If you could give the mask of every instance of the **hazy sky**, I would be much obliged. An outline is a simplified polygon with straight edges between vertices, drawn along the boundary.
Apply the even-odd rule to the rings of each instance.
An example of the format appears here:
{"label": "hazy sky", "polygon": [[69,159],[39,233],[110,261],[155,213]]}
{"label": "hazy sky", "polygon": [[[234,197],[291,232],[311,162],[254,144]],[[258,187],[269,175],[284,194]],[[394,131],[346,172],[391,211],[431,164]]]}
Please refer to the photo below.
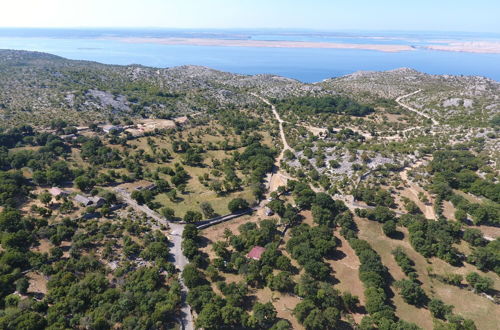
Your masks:
{"label": "hazy sky", "polygon": [[0,6],[0,26],[5,27],[159,27],[182,28],[301,28],[331,30],[340,29],[371,30],[415,30],[493,32],[500,33],[500,0],[494,0],[312,0],[2,0]]}

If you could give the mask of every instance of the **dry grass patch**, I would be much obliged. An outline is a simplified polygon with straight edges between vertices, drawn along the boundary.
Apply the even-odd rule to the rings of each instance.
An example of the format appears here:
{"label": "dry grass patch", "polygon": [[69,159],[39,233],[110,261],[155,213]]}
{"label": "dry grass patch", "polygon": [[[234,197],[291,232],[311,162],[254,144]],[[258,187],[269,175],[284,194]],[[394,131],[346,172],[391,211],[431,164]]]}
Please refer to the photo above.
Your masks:
{"label": "dry grass patch", "polygon": [[[359,297],[360,305],[364,305],[365,301],[363,284],[359,278],[359,270],[360,262],[354,251],[346,240],[340,235],[338,229],[335,233],[335,237],[340,240],[340,246],[337,247],[339,258],[334,260],[326,260],[333,270],[335,279],[339,280],[339,282],[333,286],[341,292],[348,292]],[[360,323],[362,319],[366,314],[358,313],[351,313],[356,323]]]}
{"label": "dry grass patch", "polygon": [[[429,273],[439,274],[452,273],[465,275],[473,271],[477,272],[482,276],[493,278],[495,290],[499,290],[500,284],[500,278],[492,272],[485,273],[480,271],[472,265],[466,263],[461,267],[455,267],[437,258],[426,259],[412,248],[408,240],[408,231],[404,228],[399,228],[405,235],[404,240],[394,240],[384,236],[379,223],[354,217],[360,230],[359,237],[368,241],[373,248],[380,254],[383,263],[387,268],[396,281],[404,276],[400,268],[396,264],[391,252],[396,246],[402,246],[407,254],[415,263],[415,268],[418,274],[418,278],[422,283],[422,287],[430,298],[435,297],[448,304],[455,306],[454,312],[474,321],[479,329],[495,329],[496,324],[493,315],[500,315],[500,307],[485,297],[464,289],[445,284],[429,276]],[[405,303],[393,287],[392,289],[395,294],[393,301],[396,308],[396,314],[403,319],[413,322],[425,329],[432,329],[432,319],[427,309],[420,309]]]}
{"label": "dry grass patch", "polygon": [[301,300],[300,298],[288,294],[284,294],[279,292],[270,290],[268,287],[261,289],[252,290],[251,295],[255,297],[258,302],[264,303],[271,302],[275,308],[277,312],[277,316],[284,319],[288,320],[292,325],[292,329],[304,329],[304,327],[299,324],[297,320],[293,314],[293,310],[295,307]]}
{"label": "dry grass patch", "polygon": [[29,280],[29,286],[27,292],[42,296],[46,295],[48,291],[47,287],[48,279],[47,277],[43,275],[36,272],[28,272],[26,275]]}

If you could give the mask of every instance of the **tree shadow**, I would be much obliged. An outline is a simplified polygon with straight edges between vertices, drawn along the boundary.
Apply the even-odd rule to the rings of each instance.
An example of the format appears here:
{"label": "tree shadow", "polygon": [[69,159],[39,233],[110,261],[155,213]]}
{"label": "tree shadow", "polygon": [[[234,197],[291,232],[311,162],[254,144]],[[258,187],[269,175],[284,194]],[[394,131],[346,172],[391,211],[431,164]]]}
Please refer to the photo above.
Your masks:
{"label": "tree shadow", "polygon": [[211,242],[212,244],[212,240],[211,240],[204,236],[198,236],[197,240],[196,241],[199,248],[203,248],[207,247]]}
{"label": "tree shadow", "polygon": [[403,240],[405,236],[403,232],[399,231],[395,231],[395,232],[388,236],[392,239],[399,240]]}
{"label": "tree shadow", "polygon": [[336,325],[335,329],[344,330],[350,330],[355,329],[351,324],[343,320],[339,320]]}
{"label": "tree shadow", "polygon": [[344,252],[337,249],[334,252],[329,255],[329,259],[335,261],[341,260],[348,256],[344,253]]}

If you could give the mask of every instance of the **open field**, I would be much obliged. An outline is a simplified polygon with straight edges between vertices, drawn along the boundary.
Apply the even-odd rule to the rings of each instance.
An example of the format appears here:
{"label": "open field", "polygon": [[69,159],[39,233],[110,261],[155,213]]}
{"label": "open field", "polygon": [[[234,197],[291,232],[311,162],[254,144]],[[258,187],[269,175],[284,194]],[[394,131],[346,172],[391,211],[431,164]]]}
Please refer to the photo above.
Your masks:
{"label": "open field", "polygon": [[[465,275],[473,270],[494,280],[494,287],[497,291],[500,287],[500,278],[491,272],[485,273],[477,270],[474,266],[467,264],[462,267],[454,267],[437,258],[426,259],[413,250],[408,241],[407,234],[404,230],[405,238],[401,240],[388,239],[383,233],[379,223],[355,217],[355,219],[360,231],[359,237],[368,241],[375,250],[380,254],[383,264],[388,267],[390,274],[397,280],[402,279],[404,275],[392,256],[391,251],[398,246],[402,246],[407,254],[415,263],[415,268],[418,274],[418,278],[427,294],[431,297],[435,296],[446,303],[455,306],[454,312],[474,321],[479,329],[493,329],[498,325],[493,315],[500,315],[500,307],[481,295],[468,290],[445,284],[429,276],[429,272],[436,274],[454,273]],[[432,320],[428,310],[411,306],[404,302],[393,286],[392,288],[394,293],[393,302],[396,307],[396,314],[404,319],[415,323],[425,329],[432,329]]]}
{"label": "open field", "polygon": [[[335,288],[343,292],[349,292],[359,298],[361,307],[365,304],[364,291],[364,287],[359,278],[358,273],[360,262],[354,251],[346,240],[343,238],[337,230],[334,235],[340,242],[340,246],[337,247],[337,257],[332,260],[327,260],[327,263],[332,267],[334,278],[339,282],[335,284]],[[353,313],[352,316],[358,324],[367,313]]]}

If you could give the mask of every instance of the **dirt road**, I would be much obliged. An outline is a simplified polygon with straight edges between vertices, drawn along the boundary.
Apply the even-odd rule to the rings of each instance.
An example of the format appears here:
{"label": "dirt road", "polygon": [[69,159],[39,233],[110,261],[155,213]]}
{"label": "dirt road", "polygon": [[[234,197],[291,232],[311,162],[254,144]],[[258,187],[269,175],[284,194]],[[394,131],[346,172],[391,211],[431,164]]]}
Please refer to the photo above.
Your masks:
{"label": "dirt road", "polygon": [[418,167],[429,161],[427,159],[422,159],[406,167],[400,174],[401,179],[409,186],[403,190],[402,195],[408,198],[417,204],[422,211],[424,215],[427,219],[437,219],[432,203],[424,204],[420,199],[418,195],[419,193],[423,193],[431,201],[433,201],[431,197],[426,191],[416,184],[409,180],[408,175],[409,171]]}
{"label": "dirt road", "polygon": [[439,125],[439,122],[433,118],[429,116],[430,115],[424,113],[401,102],[402,99],[412,96],[422,91],[423,90],[417,90],[417,91],[401,96],[397,97],[395,101],[401,106],[408,110],[418,114],[432,121],[433,125]]}
{"label": "dirt road", "polygon": [[279,158],[279,160],[281,160],[283,152],[288,149],[292,149],[287,142],[283,127],[284,122],[279,115],[274,105],[266,99],[254,93],[251,93],[251,95],[255,96],[268,105],[271,106],[274,115],[279,124],[280,134],[284,148],[283,147],[282,153]]}

